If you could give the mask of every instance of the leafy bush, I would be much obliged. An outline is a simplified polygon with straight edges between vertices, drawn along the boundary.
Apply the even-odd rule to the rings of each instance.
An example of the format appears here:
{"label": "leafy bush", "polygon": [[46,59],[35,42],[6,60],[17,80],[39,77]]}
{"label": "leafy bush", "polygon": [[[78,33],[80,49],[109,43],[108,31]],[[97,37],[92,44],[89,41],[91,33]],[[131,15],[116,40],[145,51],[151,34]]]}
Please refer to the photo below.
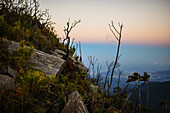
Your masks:
{"label": "leafy bush", "polygon": [[4,20],[4,16],[6,15],[0,15],[0,37],[4,37],[4,34],[8,34],[8,30],[6,29],[8,29],[8,25]]}
{"label": "leafy bush", "polygon": [[33,64],[28,62],[29,59],[33,53],[33,48],[34,48],[33,46],[29,48],[25,46],[25,41],[21,41],[20,44],[20,45],[19,49],[13,51],[11,55],[9,57],[10,61],[9,65],[16,70],[18,70],[16,71],[20,74],[22,74],[29,70]]}
{"label": "leafy bush", "polygon": [[[38,10],[39,5],[38,5],[37,6],[37,10],[35,15],[32,14],[32,10],[35,10],[33,5],[28,7],[28,2],[20,1],[19,2],[15,0],[14,1],[10,1],[2,0],[2,2],[0,6],[0,37],[7,37],[8,40],[13,40],[19,42],[23,40],[27,41],[28,44],[33,45],[34,45],[35,48],[49,53],[53,50],[59,46],[59,39],[55,33],[54,28],[52,25],[53,24],[50,20],[49,14],[48,11],[43,11]],[[38,3],[38,1],[33,1],[33,3]]]}
{"label": "leafy bush", "polygon": [[1,60],[0,65],[0,73],[7,73],[8,59],[8,49],[7,51],[8,44],[6,40],[5,39],[5,38],[0,37],[0,49],[1,47],[0,52],[0,62]]}

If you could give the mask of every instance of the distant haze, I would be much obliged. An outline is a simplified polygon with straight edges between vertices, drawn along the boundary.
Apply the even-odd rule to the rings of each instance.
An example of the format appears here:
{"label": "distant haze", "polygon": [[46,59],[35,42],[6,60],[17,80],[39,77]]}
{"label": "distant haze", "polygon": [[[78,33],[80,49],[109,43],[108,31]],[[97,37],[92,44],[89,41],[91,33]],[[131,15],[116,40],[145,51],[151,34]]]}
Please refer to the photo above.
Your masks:
{"label": "distant haze", "polygon": [[109,29],[108,25],[112,19],[118,28],[117,22],[123,22],[124,25],[122,42],[125,43],[133,44],[166,45],[170,45],[170,0],[40,0],[40,7],[42,10],[49,9],[50,13],[52,16],[52,21],[56,22],[55,27],[57,33],[61,38],[64,36],[63,27],[66,23],[69,18],[73,21],[81,19],[81,23],[74,28],[71,33],[71,37],[76,39],[76,41],[80,41],[84,43],[106,43],[110,41],[110,40],[114,40],[113,36]]}
{"label": "distant haze", "polygon": [[[170,51],[169,53],[170,47],[150,46],[143,46],[133,45],[129,45],[123,44],[125,45],[121,45],[120,52],[122,55],[119,60],[120,65],[122,65],[118,68],[123,71],[122,77],[124,76],[127,80],[127,76],[134,72],[138,72],[142,74],[143,76],[143,72],[146,72],[151,75],[151,79],[149,80],[156,81],[170,81]],[[98,62],[102,67],[101,70],[101,72],[107,72],[106,60],[109,64],[110,63],[114,60],[116,52],[116,45],[112,44],[82,44],[83,62],[88,68],[89,66],[89,62],[87,57],[90,56],[94,56],[98,61],[95,66],[95,69],[97,69]],[[117,76],[116,74],[115,77]]]}

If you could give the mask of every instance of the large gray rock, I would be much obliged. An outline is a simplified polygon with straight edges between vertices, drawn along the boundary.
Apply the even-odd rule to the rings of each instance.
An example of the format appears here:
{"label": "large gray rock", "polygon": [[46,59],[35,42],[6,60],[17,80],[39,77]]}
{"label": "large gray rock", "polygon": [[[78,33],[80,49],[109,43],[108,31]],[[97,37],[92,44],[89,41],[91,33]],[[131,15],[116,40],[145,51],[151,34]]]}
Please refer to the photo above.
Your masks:
{"label": "large gray rock", "polygon": [[[37,69],[38,69],[44,72],[45,74],[50,75],[54,74],[59,75],[62,71],[64,68],[66,64],[66,61],[61,58],[54,55],[51,55],[46,53],[42,51],[40,51],[36,49],[34,49],[34,53],[29,60],[30,62],[38,64],[32,68]],[[19,43],[13,41],[9,41],[9,49],[8,47],[9,53],[12,53],[12,51],[18,49],[19,47]]]}
{"label": "large gray rock", "polygon": [[82,100],[82,99],[78,91],[74,91],[76,92],[71,93],[68,98],[68,101],[65,106],[61,113],[89,113],[83,101]]}
{"label": "large gray rock", "polygon": [[18,75],[17,71],[8,66],[8,74],[13,77],[16,77]]}
{"label": "large gray rock", "polygon": [[7,76],[9,75],[0,74],[0,94],[1,94],[7,89],[12,89],[14,86],[14,81],[15,81],[13,77]]}

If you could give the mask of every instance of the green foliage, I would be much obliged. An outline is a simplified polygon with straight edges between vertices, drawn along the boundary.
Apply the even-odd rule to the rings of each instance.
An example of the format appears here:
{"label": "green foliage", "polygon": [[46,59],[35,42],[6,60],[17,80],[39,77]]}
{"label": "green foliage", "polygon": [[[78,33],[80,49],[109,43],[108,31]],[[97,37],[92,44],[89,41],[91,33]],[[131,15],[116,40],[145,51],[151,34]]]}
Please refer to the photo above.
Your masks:
{"label": "green foliage", "polygon": [[[22,109],[24,109],[24,111],[28,111],[33,110],[34,112],[38,109],[37,108],[42,108],[46,105],[48,105],[47,101],[48,99],[47,85],[49,82],[53,82],[55,80],[53,76],[52,77],[46,76],[41,72],[37,71],[28,71],[18,78],[19,79],[16,83],[17,85],[10,95],[9,95],[11,103],[14,104],[14,108],[13,108],[9,106],[8,110],[15,110],[12,112],[21,112]],[[16,108],[20,108],[21,109],[16,109]],[[36,107],[35,109],[34,107],[35,105]]]}
{"label": "green foliage", "polygon": [[23,40],[27,40],[28,41],[31,35],[31,31],[29,29],[22,27],[22,26],[20,21],[16,21],[15,23],[14,21],[14,26],[12,31],[13,37],[12,36],[13,40],[19,41]]}
{"label": "green foliage", "polygon": [[4,16],[6,15],[0,15],[0,37],[1,37],[5,36],[2,34],[7,34],[8,33],[7,28],[8,30],[8,25],[7,24],[4,20]]}
{"label": "green foliage", "polygon": [[[29,48],[25,46],[25,41],[21,41],[19,49],[11,51],[13,52],[9,56],[9,66],[16,70],[19,74],[17,75],[15,79],[15,83],[16,85],[14,89],[9,90],[6,92],[0,95],[0,103],[5,103],[2,105],[0,105],[0,112],[16,112],[16,113],[25,111],[28,112],[45,112],[51,105],[54,101],[58,103],[59,103],[59,110],[60,112],[67,101],[67,99],[69,94],[75,91],[79,91],[83,98],[84,99],[88,97],[89,91],[88,92],[89,81],[85,79],[89,76],[82,71],[79,71],[75,72],[74,76],[70,77],[63,74],[62,74],[58,76],[55,75],[47,76],[45,74],[38,70],[33,70],[32,67],[34,65],[29,62],[28,61],[31,56],[33,53],[33,47],[29,47]],[[4,49],[7,44],[5,41],[5,39],[1,38],[2,40],[2,44]],[[5,108],[2,107],[5,106]]]}
{"label": "green foliage", "polygon": [[[37,4],[37,9],[34,9],[34,6],[29,6],[28,3],[30,1],[19,1],[19,2],[15,0],[13,1],[8,1],[2,0],[2,2],[0,6],[0,37],[7,37],[8,40],[13,40],[19,42],[23,40],[26,40],[28,44],[33,45],[34,45],[35,48],[49,53],[53,50],[59,46],[59,39],[55,33],[54,28],[51,24],[55,24],[50,21],[50,19],[48,11],[44,11],[41,13],[39,12],[42,12],[38,10],[39,4],[38,6]],[[37,10],[36,13],[37,11],[36,15],[32,16],[33,9],[34,10]],[[35,3],[35,2],[38,4],[38,1],[32,1]],[[10,9],[9,7],[10,5]],[[47,15],[47,19],[46,17]]]}
{"label": "green foliage", "polygon": [[[7,108],[5,112],[22,112],[22,108],[25,111],[37,112],[37,111],[41,112],[45,112],[52,102],[56,101],[57,102],[62,106],[59,107],[59,111],[61,111],[63,107],[63,105],[67,102],[67,98],[69,94],[73,92],[78,90],[81,94],[85,96],[84,98],[86,98],[85,94],[87,94],[87,92],[83,90],[87,87],[88,87],[89,82],[85,80],[78,79],[72,80],[74,79],[70,80],[65,76],[63,75],[57,76],[53,75],[49,76],[47,76],[43,73],[38,71],[33,70],[29,70],[17,78],[16,82],[17,86],[9,92],[12,92],[3,97],[9,98],[8,99],[7,103],[9,104],[5,107]],[[80,77],[81,73],[77,73],[76,76],[76,77]],[[57,96],[52,95],[50,92],[54,93]],[[88,76],[86,75],[81,75],[84,76]]]}
{"label": "green foliage", "polygon": [[7,51],[8,47],[7,49],[8,45],[8,44],[6,40],[5,39],[5,38],[0,37],[0,49],[1,47],[0,52],[0,62],[1,60],[0,65],[0,73],[6,73],[7,72],[8,60],[8,49]]}
{"label": "green foliage", "polygon": [[30,69],[33,64],[31,65],[32,64],[28,62],[29,59],[33,53],[33,48],[34,48],[33,46],[28,48],[28,47],[25,46],[25,41],[21,41],[20,44],[20,45],[19,49],[13,51],[13,52],[9,57],[10,62],[9,65],[16,70],[18,70],[16,71],[20,74],[22,74]]}

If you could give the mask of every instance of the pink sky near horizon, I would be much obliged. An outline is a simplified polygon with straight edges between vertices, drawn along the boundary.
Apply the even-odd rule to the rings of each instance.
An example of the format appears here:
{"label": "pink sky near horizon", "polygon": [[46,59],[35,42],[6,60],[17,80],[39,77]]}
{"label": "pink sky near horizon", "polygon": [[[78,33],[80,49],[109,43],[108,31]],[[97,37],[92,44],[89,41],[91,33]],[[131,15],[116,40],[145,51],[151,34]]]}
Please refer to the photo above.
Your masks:
{"label": "pink sky near horizon", "polygon": [[77,24],[77,26],[73,29],[71,33],[71,37],[74,38],[77,42],[80,41],[83,43],[105,43],[114,42],[115,40],[110,30],[109,29],[108,25],[113,19],[115,26],[119,27],[118,26],[117,22],[122,22],[124,25],[122,37],[122,42],[130,44],[138,44],[161,45],[170,45],[170,1],[168,0],[110,0],[40,0],[40,9],[44,10],[45,9],[49,9],[50,14],[52,17],[52,21],[56,22],[55,29],[60,37],[64,37],[63,28],[70,17],[72,22],[75,20],[81,20],[81,23]]}

